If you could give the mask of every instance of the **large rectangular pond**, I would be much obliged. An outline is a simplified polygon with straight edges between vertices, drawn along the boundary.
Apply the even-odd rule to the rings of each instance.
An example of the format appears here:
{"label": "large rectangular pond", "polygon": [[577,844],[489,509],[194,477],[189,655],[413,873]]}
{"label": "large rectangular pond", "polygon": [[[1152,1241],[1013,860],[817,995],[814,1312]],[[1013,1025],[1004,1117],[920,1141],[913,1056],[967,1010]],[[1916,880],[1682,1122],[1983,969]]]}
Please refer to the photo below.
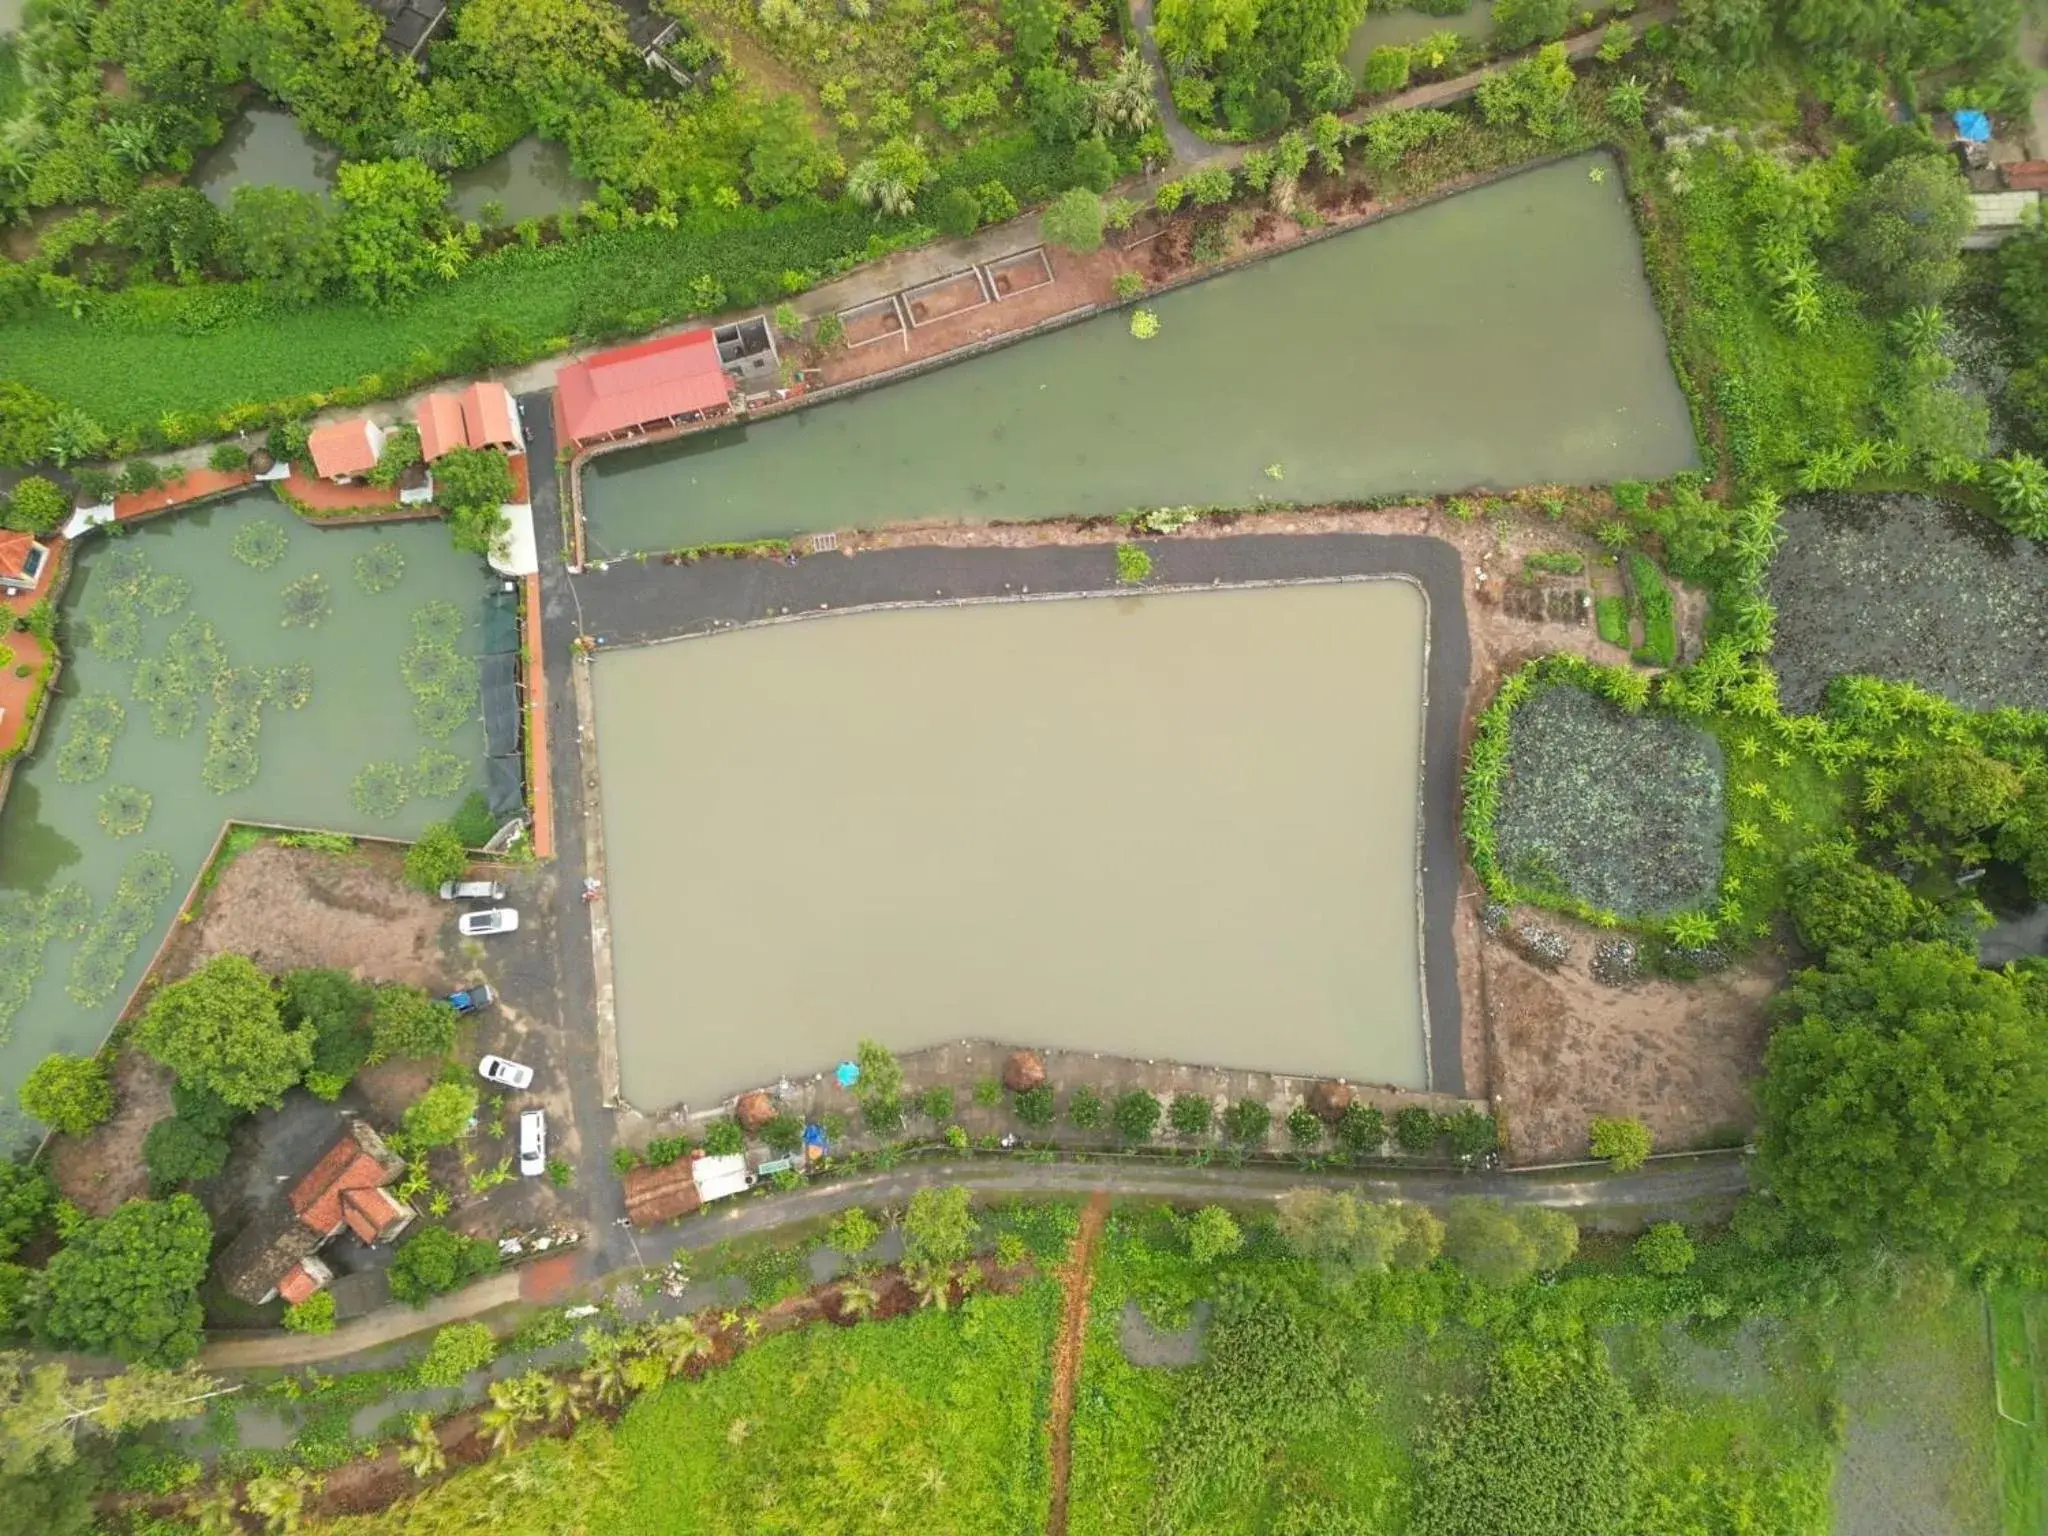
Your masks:
{"label": "large rectangular pond", "polygon": [[922,518],[992,519],[1111,514],[1138,506],[1351,500],[1401,492],[1658,478],[1694,465],[1695,444],[1687,406],[1672,371],[1618,169],[1607,156],[1586,156],[1537,170],[1156,298],[1160,335],[1140,343],[1117,312],[916,378],[758,424],[598,459],[584,477],[587,530],[592,554],[659,549]]}
{"label": "large rectangular pond", "polygon": [[[36,755],[19,768],[0,818],[0,1097],[12,1111],[16,1087],[43,1053],[96,1047],[146,965],[225,819],[235,817],[403,837],[448,812],[481,777],[482,733],[474,698],[474,630],[484,589],[478,560],[453,551],[439,522],[341,530],[314,529],[261,492],[162,518],[72,547],[81,560],[63,599],[65,667]],[[433,667],[448,710],[416,707],[400,663],[412,651],[415,679]],[[354,787],[370,763],[388,764],[399,787],[366,811]],[[108,927],[125,874],[132,902],[128,922]],[[149,797],[140,829],[128,830],[142,802],[109,795],[118,786]],[[255,732],[216,727],[222,713],[237,713]],[[413,650],[421,628],[447,641]],[[286,604],[290,587],[305,605],[295,613]]]}
{"label": "large rectangular pond", "polygon": [[1426,1078],[1415,881],[1425,599],[1402,580],[888,610],[776,625],[606,654],[594,669],[623,1093],[638,1107],[707,1106],[735,1090],[829,1067],[866,1035],[903,1051],[969,1037],[1420,1086]]}

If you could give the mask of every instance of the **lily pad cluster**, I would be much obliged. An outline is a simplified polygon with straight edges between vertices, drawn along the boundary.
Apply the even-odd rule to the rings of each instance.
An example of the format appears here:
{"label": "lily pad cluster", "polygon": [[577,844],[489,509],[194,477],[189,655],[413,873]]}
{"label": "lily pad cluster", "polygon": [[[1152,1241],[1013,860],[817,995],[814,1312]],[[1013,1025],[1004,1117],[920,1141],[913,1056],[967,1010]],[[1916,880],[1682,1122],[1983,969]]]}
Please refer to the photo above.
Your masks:
{"label": "lily pad cluster", "polygon": [[1534,895],[1560,898],[1632,919],[1658,916],[1711,901],[1719,887],[1726,816],[1722,753],[1714,737],[1673,715],[1627,709],[1570,682],[1537,687],[1512,713],[1506,762],[1493,824],[1499,865],[1516,886]]}
{"label": "lily pad cluster", "polygon": [[84,695],[73,702],[66,718],[67,731],[56,757],[56,773],[61,782],[84,783],[98,778],[107,770],[115,742],[125,722],[125,710],[118,700],[109,695]]}
{"label": "lily pad cluster", "polygon": [[415,610],[412,619],[414,640],[401,657],[401,672],[413,699],[413,716],[416,727],[428,738],[438,741],[453,735],[477,715],[480,698],[480,677],[476,661],[455,648],[466,624],[460,609],[445,600],[434,600]]}
{"label": "lily pad cluster", "polygon": [[84,643],[112,660],[131,661],[141,653],[144,643],[142,620],[145,614],[161,618],[177,613],[189,600],[192,588],[189,579],[172,573],[156,572],[142,552],[124,549],[114,552],[95,571],[92,603],[83,620]]}
{"label": "lily pad cluster", "polygon": [[172,630],[159,656],[145,657],[137,663],[131,679],[131,696],[150,707],[153,730],[158,737],[178,738],[187,734],[196,720],[200,698],[208,693],[227,663],[226,651],[212,623],[193,613]]}
{"label": "lily pad cluster", "polygon": [[351,799],[357,810],[366,817],[383,820],[396,816],[412,796],[410,776],[403,765],[387,761],[377,761],[368,764],[357,774],[351,785]]}
{"label": "lily pad cluster", "polygon": [[470,780],[470,764],[458,755],[442,748],[428,747],[422,749],[414,763],[411,772],[411,793],[422,799],[447,799],[461,792]]}
{"label": "lily pad cluster", "polygon": [[332,605],[331,594],[324,576],[317,572],[292,580],[282,589],[282,626],[289,628],[315,628],[330,614]]}
{"label": "lily pad cluster", "polygon": [[13,1017],[25,1006],[42,974],[46,944],[53,939],[75,939],[83,933],[92,916],[92,901],[82,884],[71,880],[57,885],[42,896],[19,892],[0,893],[0,1044],[7,1039]]}
{"label": "lily pad cluster", "polygon": [[402,552],[394,542],[387,540],[376,543],[357,557],[353,565],[355,581],[365,591],[374,595],[395,588],[403,576],[406,563]]}
{"label": "lily pad cluster", "polygon": [[150,793],[132,785],[112,785],[102,791],[98,801],[97,816],[100,825],[114,837],[123,837],[138,834],[146,827],[154,801]]}
{"label": "lily pad cluster", "polygon": [[246,525],[235,533],[230,545],[230,552],[236,560],[253,569],[266,571],[282,560],[289,544],[289,536],[281,524],[270,520],[259,520]]}
{"label": "lily pad cluster", "polygon": [[202,765],[202,782],[215,793],[230,793],[252,784],[261,772],[257,747],[264,704],[270,701],[277,682],[270,669],[245,667],[224,669],[216,678],[212,689],[213,709],[208,722],[207,750]]}
{"label": "lily pad cluster", "polygon": [[114,994],[135,951],[154,926],[160,908],[175,886],[176,865],[169,855],[157,850],[141,850],[129,860],[105,909],[87,931],[72,961],[68,994],[79,1007],[94,1008]]}

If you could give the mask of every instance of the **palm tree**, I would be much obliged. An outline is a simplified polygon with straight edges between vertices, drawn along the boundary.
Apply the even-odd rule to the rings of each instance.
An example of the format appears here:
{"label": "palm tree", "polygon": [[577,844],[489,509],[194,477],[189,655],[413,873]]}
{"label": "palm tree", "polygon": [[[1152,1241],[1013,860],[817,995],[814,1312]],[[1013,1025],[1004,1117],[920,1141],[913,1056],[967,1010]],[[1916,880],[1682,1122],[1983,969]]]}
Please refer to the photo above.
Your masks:
{"label": "palm tree", "polygon": [[562,1378],[550,1378],[544,1399],[547,1417],[551,1422],[565,1420],[571,1423],[579,1422],[590,1397],[589,1391],[582,1383]]}
{"label": "palm tree", "polygon": [[446,1469],[446,1455],[430,1416],[424,1412],[412,1416],[409,1442],[398,1452],[398,1459],[418,1480],[424,1480]]}
{"label": "palm tree", "polygon": [[943,1312],[949,1309],[951,1298],[951,1275],[947,1266],[940,1262],[906,1264],[904,1268],[905,1279],[921,1307],[932,1306]]}
{"label": "palm tree", "polygon": [[1107,136],[1122,134],[1138,137],[1152,124],[1156,108],[1156,74],[1136,47],[1124,49],[1113,72],[1094,87],[1091,104],[1098,131]]}
{"label": "palm tree", "polygon": [[839,1307],[842,1313],[858,1319],[866,1319],[872,1315],[879,1302],[878,1293],[861,1279],[851,1279],[844,1283],[839,1294]]}
{"label": "palm tree", "polygon": [[660,1325],[652,1335],[651,1350],[662,1359],[670,1376],[679,1375],[690,1362],[710,1355],[715,1347],[714,1341],[689,1318],[678,1318]]}
{"label": "palm tree", "polygon": [[857,164],[847,180],[846,193],[856,202],[892,217],[906,217],[914,210],[916,195],[934,174],[920,138],[899,136],[886,141],[874,153]]}
{"label": "palm tree", "polygon": [[627,1392],[626,1357],[618,1342],[608,1336],[598,1336],[604,1341],[601,1345],[594,1339],[590,1358],[582,1373],[582,1380],[589,1384],[598,1403],[610,1404],[622,1401]]}
{"label": "palm tree", "polygon": [[300,1528],[307,1493],[319,1491],[324,1480],[299,1468],[294,1468],[283,1474],[260,1476],[251,1480],[245,1490],[245,1509],[261,1518],[268,1536],[292,1536]]}

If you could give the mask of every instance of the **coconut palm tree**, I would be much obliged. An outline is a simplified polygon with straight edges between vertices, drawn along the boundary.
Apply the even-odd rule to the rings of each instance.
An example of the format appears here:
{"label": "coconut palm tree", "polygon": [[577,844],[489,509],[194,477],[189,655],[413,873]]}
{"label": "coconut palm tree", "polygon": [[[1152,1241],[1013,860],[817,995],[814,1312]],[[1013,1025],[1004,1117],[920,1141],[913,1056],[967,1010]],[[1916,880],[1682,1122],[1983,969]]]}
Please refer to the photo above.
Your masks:
{"label": "coconut palm tree", "polygon": [[590,1358],[582,1373],[582,1380],[589,1385],[597,1402],[610,1405],[623,1400],[629,1385],[626,1372],[627,1360],[623,1347],[615,1338],[605,1335],[593,1336]]}
{"label": "coconut palm tree", "polygon": [[841,1312],[857,1319],[865,1319],[873,1315],[879,1301],[879,1294],[861,1279],[850,1279],[842,1285],[839,1295],[839,1307]]}
{"label": "coconut palm tree", "polygon": [[589,1401],[590,1392],[581,1382],[560,1378],[549,1378],[544,1400],[548,1421],[555,1422],[566,1420],[571,1423],[579,1422]]}
{"label": "coconut palm tree", "polygon": [[652,1335],[651,1352],[662,1360],[670,1376],[680,1375],[690,1362],[710,1356],[715,1347],[714,1341],[689,1318],[678,1318],[660,1325]]}
{"label": "coconut palm tree", "polygon": [[430,1416],[424,1412],[412,1415],[409,1441],[399,1450],[398,1459],[418,1480],[424,1480],[446,1469],[446,1455]]}

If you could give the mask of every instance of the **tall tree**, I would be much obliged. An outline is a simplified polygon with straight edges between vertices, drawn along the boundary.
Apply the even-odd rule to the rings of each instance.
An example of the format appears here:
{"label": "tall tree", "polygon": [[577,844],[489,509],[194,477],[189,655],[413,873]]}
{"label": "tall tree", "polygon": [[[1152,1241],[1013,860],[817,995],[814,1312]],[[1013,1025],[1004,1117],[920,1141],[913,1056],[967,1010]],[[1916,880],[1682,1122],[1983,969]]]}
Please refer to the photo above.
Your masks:
{"label": "tall tree", "polygon": [[197,1353],[202,1316],[197,1289],[205,1275],[213,1231],[205,1211],[192,1196],[181,1194],[164,1201],[130,1201],[106,1217],[85,1222],[51,1260],[34,1287],[30,1301],[42,1339],[53,1346],[113,1354],[128,1362],[169,1367],[183,1363]]}
{"label": "tall tree", "polygon": [[1974,956],[1955,945],[1904,942],[1863,955],[1837,954],[1829,966],[1800,973],[1782,1001],[1785,1021],[1770,1039],[1760,1091],[1762,1167],[1770,1186],[1798,1224],[1845,1244],[1886,1243],[1959,1262],[2039,1262],[2048,1251],[2048,1099],[2048,983],[1980,968]]}
{"label": "tall tree", "polygon": [[190,977],[161,989],[137,1025],[134,1039],[141,1049],[171,1069],[184,1083],[209,1090],[231,1106],[246,1110],[276,1106],[312,1063],[312,1030],[287,1028],[281,1016],[278,999],[267,977],[245,956],[225,954],[214,957]]}
{"label": "tall tree", "polygon": [[1938,303],[1961,277],[1960,243],[1972,220],[1967,185],[1947,155],[1907,155],[1882,168],[1847,205],[1838,254],[1843,269],[1883,307],[1894,310]]}
{"label": "tall tree", "polygon": [[17,1477],[61,1467],[75,1459],[78,1435],[91,1430],[110,1437],[151,1424],[197,1416],[208,1396],[218,1393],[222,1384],[194,1369],[164,1370],[138,1366],[114,1375],[73,1378],[61,1362],[35,1364],[24,1353],[0,1352],[0,1471]]}

